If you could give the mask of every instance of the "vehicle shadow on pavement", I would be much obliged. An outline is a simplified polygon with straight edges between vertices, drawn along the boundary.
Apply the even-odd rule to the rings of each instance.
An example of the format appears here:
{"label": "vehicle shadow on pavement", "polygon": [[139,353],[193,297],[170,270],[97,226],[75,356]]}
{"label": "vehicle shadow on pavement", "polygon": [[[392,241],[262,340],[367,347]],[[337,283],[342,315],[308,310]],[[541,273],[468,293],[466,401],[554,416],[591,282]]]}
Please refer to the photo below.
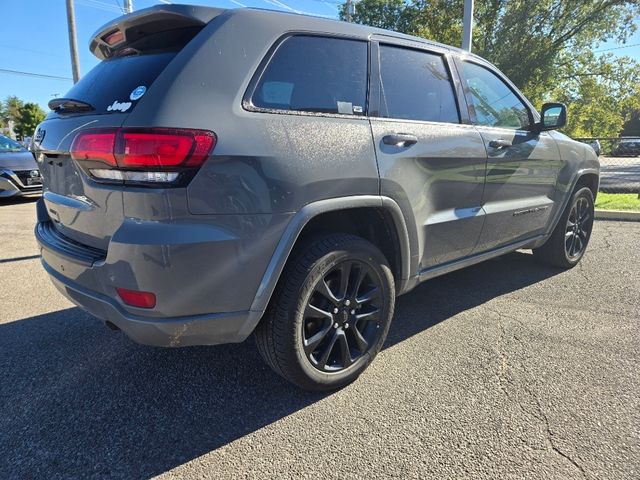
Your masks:
{"label": "vehicle shadow on pavement", "polygon": [[[218,448],[323,399],[326,395],[302,392],[278,377],[262,363],[251,340],[242,344],[178,349],[153,348],[136,345],[119,332],[112,332],[76,307],[0,325],[0,459],[0,478],[69,477],[150,478]],[[553,275],[558,271],[536,265],[527,254],[517,253],[433,280],[401,298],[386,346],[396,344],[454,315],[502,294],[533,284]]]}
{"label": "vehicle shadow on pavement", "polygon": [[42,197],[38,196],[30,196],[28,197],[16,197],[0,198],[0,207],[7,206],[22,204],[33,203],[37,202],[38,199]]}
{"label": "vehicle shadow on pavement", "polygon": [[561,270],[543,265],[534,260],[532,254],[518,251],[427,281],[405,295],[398,298],[394,319],[384,348],[387,348],[429,328],[457,314],[482,304],[494,298],[537,283],[562,272]]}

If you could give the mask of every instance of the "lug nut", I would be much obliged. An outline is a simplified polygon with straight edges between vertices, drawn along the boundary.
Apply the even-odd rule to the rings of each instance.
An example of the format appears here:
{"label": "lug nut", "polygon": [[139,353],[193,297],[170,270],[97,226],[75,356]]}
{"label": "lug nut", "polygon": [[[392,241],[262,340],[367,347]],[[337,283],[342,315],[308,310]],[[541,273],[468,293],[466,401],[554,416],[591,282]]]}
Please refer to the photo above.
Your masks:
{"label": "lug nut", "polygon": [[339,310],[338,308],[334,308],[333,311],[334,314],[337,314]]}
{"label": "lug nut", "polygon": [[337,330],[338,326],[339,326],[337,322],[336,323],[335,322],[333,326],[335,330],[336,328]]}
{"label": "lug nut", "polygon": [[347,323],[345,323],[344,328],[347,329],[349,328],[349,324]]}
{"label": "lug nut", "polygon": [[349,306],[351,302],[349,302],[351,301],[347,299],[345,302],[345,305],[348,306]]}
{"label": "lug nut", "polygon": [[350,312],[351,315],[354,315],[355,313],[355,309],[352,309]]}

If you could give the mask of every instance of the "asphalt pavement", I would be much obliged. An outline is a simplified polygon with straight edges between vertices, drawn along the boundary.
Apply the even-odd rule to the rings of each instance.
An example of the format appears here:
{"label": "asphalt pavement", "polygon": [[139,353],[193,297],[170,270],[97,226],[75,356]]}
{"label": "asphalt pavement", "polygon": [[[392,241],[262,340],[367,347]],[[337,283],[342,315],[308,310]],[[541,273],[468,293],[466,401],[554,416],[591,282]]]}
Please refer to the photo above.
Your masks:
{"label": "asphalt pavement", "polygon": [[591,244],[582,263],[571,271],[559,271],[536,264],[528,252],[519,252],[429,281],[398,300],[397,311],[385,349],[356,383],[332,394],[306,394],[287,384],[262,363],[251,340],[237,345],[167,349],[139,346],[74,307],[57,293],[42,270],[32,232],[36,210],[33,202],[0,204],[0,479],[111,478],[278,478],[346,478],[640,479],[640,223],[596,222]]}

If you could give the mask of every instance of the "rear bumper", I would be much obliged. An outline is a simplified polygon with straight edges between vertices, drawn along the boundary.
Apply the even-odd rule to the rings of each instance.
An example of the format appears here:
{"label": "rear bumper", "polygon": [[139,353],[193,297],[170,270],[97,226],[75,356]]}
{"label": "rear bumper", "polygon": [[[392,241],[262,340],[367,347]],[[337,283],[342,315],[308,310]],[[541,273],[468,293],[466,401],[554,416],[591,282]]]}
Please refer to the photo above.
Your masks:
{"label": "rear bumper", "polygon": [[43,259],[42,263],[56,288],[66,297],[74,303],[99,319],[110,322],[115,325],[134,341],[141,344],[163,347],[176,347],[198,345],[210,345],[241,342],[250,334],[260,318],[261,312],[246,311],[159,319],[133,315],[125,311],[113,300],[97,292],[90,291],[64,277],[56,271]]}
{"label": "rear bumper", "polygon": [[[136,342],[149,345],[170,347],[241,342],[249,336],[261,318],[264,309],[252,309],[252,303],[272,252],[268,256],[263,253],[264,244],[279,239],[279,234],[259,235],[263,230],[276,229],[272,223],[262,222],[259,230],[248,229],[244,223],[245,231],[229,230],[220,237],[212,224],[213,235],[202,234],[202,225],[182,224],[178,235],[173,235],[176,225],[154,222],[150,236],[146,222],[126,222],[113,237],[106,251],[89,247],[63,235],[48,216],[44,203],[39,201],[37,207],[39,221],[35,229],[35,236],[40,248],[43,265],[58,290],[71,301],[96,317],[115,325]],[[158,300],[155,309],[137,308],[123,303],[116,291],[117,287],[154,292]]]}

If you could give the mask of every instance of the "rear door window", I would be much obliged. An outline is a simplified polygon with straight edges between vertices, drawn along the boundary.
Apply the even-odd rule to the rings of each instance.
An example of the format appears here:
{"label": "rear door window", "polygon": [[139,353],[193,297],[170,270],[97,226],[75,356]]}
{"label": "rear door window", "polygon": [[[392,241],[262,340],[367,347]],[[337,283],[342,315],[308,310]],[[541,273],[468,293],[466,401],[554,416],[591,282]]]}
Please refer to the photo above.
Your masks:
{"label": "rear door window", "polygon": [[258,81],[251,100],[254,107],[263,109],[353,115],[364,115],[366,106],[368,57],[368,42],[353,40],[314,36],[292,36],[285,40],[277,49]]}
{"label": "rear door window", "polygon": [[380,46],[381,89],[380,116],[399,119],[455,123],[459,123],[459,117],[452,84],[442,56],[424,51],[385,45]]}
{"label": "rear door window", "polygon": [[177,52],[158,53],[118,57],[102,61],[74,85],[63,97],[88,103],[96,109],[89,113],[118,113],[131,111],[137,101],[151,85],[169,63],[175,56]]}

